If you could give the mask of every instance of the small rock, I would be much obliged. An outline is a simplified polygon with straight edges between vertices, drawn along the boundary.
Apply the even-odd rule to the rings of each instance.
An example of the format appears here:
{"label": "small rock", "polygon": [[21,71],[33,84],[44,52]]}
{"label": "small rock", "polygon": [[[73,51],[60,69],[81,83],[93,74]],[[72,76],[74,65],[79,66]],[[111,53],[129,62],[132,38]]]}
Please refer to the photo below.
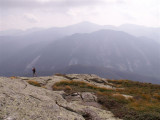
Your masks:
{"label": "small rock", "polygon": [[83,92],[81,95],[84,102],[96,102],[97,101],[97,97],[91,93],[87,92]]}

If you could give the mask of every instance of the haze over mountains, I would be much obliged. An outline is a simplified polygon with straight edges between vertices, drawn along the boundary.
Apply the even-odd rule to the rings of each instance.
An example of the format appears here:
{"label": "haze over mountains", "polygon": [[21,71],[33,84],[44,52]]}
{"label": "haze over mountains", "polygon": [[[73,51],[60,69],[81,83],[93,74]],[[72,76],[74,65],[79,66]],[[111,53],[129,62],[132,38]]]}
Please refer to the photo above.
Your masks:
{"label": "haze over mountains", "polygon": [[39,75],[50,75],[57,72],[70,73],[76,72],[81,74],[83,70],[88,73],[92,73],[97,74],[103,77],[106,77],[114,79],[127,79],[150,82],[156,83],[160,83],[160,28],[149,28],[141,26],[131,25],[123,25],[118,27],[110,26],[102,26],[94,24],[87,22],[77,24],[61,28],[37,29],[31,29],[27,31],[20,31],[0,32],[0,75],[6,76],[15,75],[30,75],[32,66],[35,66],[39,72]]}

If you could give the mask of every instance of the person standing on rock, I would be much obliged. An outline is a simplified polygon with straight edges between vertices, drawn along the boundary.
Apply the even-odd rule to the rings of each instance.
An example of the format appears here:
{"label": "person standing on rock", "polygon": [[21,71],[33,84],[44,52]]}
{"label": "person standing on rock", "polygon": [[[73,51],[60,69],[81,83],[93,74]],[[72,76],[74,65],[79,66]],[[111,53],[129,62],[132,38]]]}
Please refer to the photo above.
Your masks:
{"label": "person standing on rock", "polygon": [[37,76],[35,67],[32,68],[33,76],[34,77],[36,77]]}

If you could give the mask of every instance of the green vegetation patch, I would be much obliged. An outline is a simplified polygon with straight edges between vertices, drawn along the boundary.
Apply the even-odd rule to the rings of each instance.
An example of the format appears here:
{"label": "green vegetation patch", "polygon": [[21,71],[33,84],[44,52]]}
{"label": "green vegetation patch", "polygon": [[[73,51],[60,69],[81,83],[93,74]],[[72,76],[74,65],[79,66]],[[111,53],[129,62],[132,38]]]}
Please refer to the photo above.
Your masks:
{"label": "green vegetation patch", "polygon": [[[131,95],[133,96],[133,100],[132,98],[131,101],[125,105],[124,104],[121,106],[126,107],[122,109],[121,107],[119,110],[126,114],[124,116],[116,115],[124,119],[129,120],[145,120],[160,120],[160,85],[156,85],[148,83],[134,82],[135,81],[125,80],[108,80],[108,82],[114,84],[116,87],[121,88],[125,88],[123,89],[117,89],[116,91],[122,94]],[[111,111],[115,114],[117,114],[117,110],[111,109]]]}
{"label": "green vegetation patch", "polygon": [[96,92],[94,93],[99,92],[103,92],[110,93],[116,90],[111,89],[108,89],[104,87],[98,87],[94,85],[90,84],[86,82],[78,81],[67,81],[66,80],[59,82],[55,83],[52,87],[53,90],[66,90],[66,87],[70,87],[70,90],[72,90],[67,92],[87,92],[85,91],[92,92]]}
{"label": "green vegetation patch", "polygon": [[[108,83],[117,88],[118,89],[108,89],[104,87],[98,87],[93,85],[86,82],[78,81],[64,81],[66,80],[59,82],[56,83],[52,86],[53,90],[63,90],[66,92],[71,92],[69,93],[76,92],[94,92],[96,95],[98,99],[98,103],[99,103],[104,106],[105,109],[108,109],[113,112],[114,115],[125,120],[160,120],[160,85],[154,85],[149,83],[145,83],[137,82],[126,80],[108,80]],[[132,98],[124,98],[126,97],[122,94],[128,95],[132,95],[134,97]]]}
{"label": "green vegetation patch", "polygon": [[41,84],[39,82],[32,80],[31,80],[26,81],[30,84],[34,86],[41,87]]}

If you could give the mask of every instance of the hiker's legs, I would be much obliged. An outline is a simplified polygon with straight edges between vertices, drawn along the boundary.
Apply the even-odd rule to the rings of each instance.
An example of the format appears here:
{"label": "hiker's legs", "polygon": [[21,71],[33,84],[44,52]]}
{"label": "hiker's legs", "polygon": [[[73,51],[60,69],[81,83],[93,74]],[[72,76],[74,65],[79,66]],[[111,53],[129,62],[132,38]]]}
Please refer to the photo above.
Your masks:
{"label": "hiker's legs", "polygon": [[35,77],[37,77],[37,73],[35,71]]}
{"label": "hiker's legs", "polygon": [[36,72],[33,72],[33,77],[37,77],[37,76]]}
{"label": "hiker's legs", "polygon": [[35,77],[35,72],[33,72],[33,77]]}

